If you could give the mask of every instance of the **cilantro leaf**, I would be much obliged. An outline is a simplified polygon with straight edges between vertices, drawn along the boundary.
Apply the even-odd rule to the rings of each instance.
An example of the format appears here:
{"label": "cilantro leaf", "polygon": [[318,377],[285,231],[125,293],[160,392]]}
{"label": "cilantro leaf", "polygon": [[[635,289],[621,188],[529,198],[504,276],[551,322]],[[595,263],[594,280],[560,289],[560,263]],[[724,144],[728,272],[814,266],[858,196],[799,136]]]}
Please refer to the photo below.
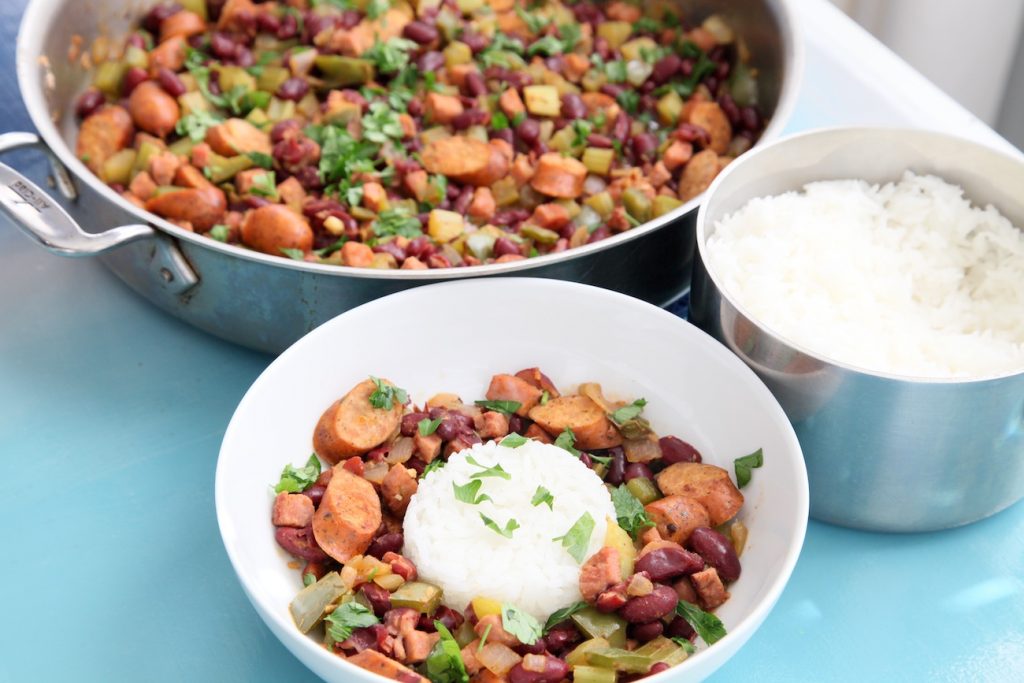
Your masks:
{"label": "cilantro leaf", "polygon": [[442,458],[438,457],[427,464],[419,478],[422,479],[432,472],[436,470],[441,469],[447,462]]}
{"label": "cilantro leaf", "polygon": [[418,431],[421,436],[429,436],[435,432],[443,420],[444,419],[440,417],[435,419],[425,418],[421,419],[418,424]]}
{"label": "cilantro leaf", "polygon": [[580,601],[567,607],[558,610],[551,614],[544,625],[544,633],[549,632],[553,627],[569,618],[574,614],[588,607],[588,603],[584,601]]}
{"label": "cilantro leaf", "polygon": [[693,643],[689,640],[685,638],[679,637],[671,637],[670,640],[684,650],[688,655],[696,653],[696,648]]}
{"label": "cilantro leaf", "polygon": [[222,242],[227,242],[229,235],[229,229],[227,225],[221,224],[216,224],[208,231],[207,235],[213,239]]}
{"label": "cilantro leaf", "polygon": [[475,467],[482,468],[482,471],[471,475],[470,479],[480,479],[490,477],[499,477],[506,480],[511,480],[511,475],[503,469],[500,463],[492,467],[487,467],[481,464],[471,456],[467,456],[467,462]]}
{"label": "cilantro leaf", "polygon": [[515,519],[509,519],[503,529],[494,521],[486,516],[482,513],[479,514],[485,526],[491,529],[500,535],[506,538],[511,538],[514,531],[521,527]]}
{"label": "cilantro leaf", "polygon": [[532,645],[542,636],[542,626],[533,616],[509,604],[503,604],[501,608],[502,624],[503,629],[515,637],[525,645]]}
{"label": "cilantro leaf", "polygon": [[617,103],[630,114],[635,114],[639,106],[640,96],[637,91],[630,89],[625,89],[616,96]]}
{"label": "cilantro leaf", "polygon": [[475,404],[488,410],[510,414],[515,413],[522,405],[519,401],[501,400],[476,400]]}
{"label": "cilantro leaf", "polygon": [[763,464],[763,449],[759,448],[754,452],[748,455],[738,458],[734,460],[734,466],[738,488],[742,488],[749,483],[752,474],[751,470],[755,468],[760,468]]}
{"label": "cilantro leaf", "polygon": [[384,42],[376,41],[361,57],[374,61],[378,72],[382,74],[394,74],[406,67],[410,61],[409,51],[419,47],[416,43],[408,39],[393,37]]}
{"label": "cilantro leaf", "polygon": [[426,672],[428,677],[432,683],[468,683],[469,679],[461,654],[461,649],[452,634],[440,620],[434,620],[435,630],[440,634],[440,639],[432,649],[425,662]]}
{"label": "cilantro leaf", "polygon": [[497,110],[492,116],[490,126],[492,130],[497,131],[503,130],[509,128],[509,122],[505,113]]}
{"label": "cilantro leaf", "polygon": [[367,17],[371,19],[377,19],[388,10],[391,6],[390,0],[370,0],[366,5],[365,10]]}
{"label": "cilantro leaf", "polygon": [[526,437],[513,432],[508,435],[499,442],[500,445],[510,448],[517,448],[530,440]]}
{"label": "cilantro leaf", "polygon": [[550,19],[539,15],[527,12],[516,2],[515,11],[517,15],[526,25],[529,31],[534,34],[539,33],[551,23]]}
{"label": "cilantro leaf", "polygon": [[283,470],[279,481],[275,488],[275,493],[287,492],[292,493],[297,493],[305,490],[314,484],[321,474],[321,464],[316,454],[312,454],[307,461],[306,465],[302,467],[296,467],[290,464],[286,465]]}
{"label": "cilantro leaf", "polygon": [[655,526],[647,514],[642,503],[634,496],[625,485],[621,485],[611,491],[611,498],[616,511],[617,524],[634,538],[645,528]]}
{"label": "cilantro leaf", "polygon": [[631,404],[618,409],[612,412],[609,416],[612,421],[621,426],[622,424],[639,416],[646,404],[646,400],[640,397]]}
{"label": "cilantro leaf", "polygon": [[383,210],[372,224],[373,233],[379,238],[394,236],[400,236],[412,239],[422,235],[422,226],[418,218],[412,214],[408,208],[402,207]]}
{"label": "cilantro leaf", "polygon": [[317,581],[316,576],[312,573],[305,573],[303,576],[303,583],[304,587],[311,585]]}
{"label": "cilantro leaf", "polygon": [[584,512],[568,531],[562,536],[554,538],[551,541],[561,541],[562,545],[577,562],[582,564],[585,558],[589,543],[595,524],[593,517],[588,512]]}
{"label": "cilantro leaf", "polygon": [[342,642],[350,637],[354,629],[368,627],[380,622],[371,610],[355,600],[350,600],[337,607],[325,620],[328,625],[328,633],[335,642]]}
{"label": "cilantro leaf", "polygon": [[276,182],[276,174],[272,170],[255,176],[250,189],[250,194],[269,198],[275,201],[278,197]]}
{"label": "cilantro leaf", "polygon": [[400,141],[404,136],[404,131],[397,113],[386,103],[377,101],[370,104],[368,113],[363,116],[361,122],[363,139],[381,145],[386,144],[389,140]]}
{"label": "cilantro leaf", "polygon": [[574,433],[570,427],[566,427],[558,436],[554,441],[554,445],[565,450],[576,457],[580,457],[580,451],[574,447],[576,439]]}
{"label": "cilantro leaf", "polygon": [[546,35],[532,43],[527,49],[527,56],[533,56],[537,54],[542,54],[545,56],[554,56],[563,52],[563,42],[553,35]]}
{"label": "cilantro leaf", "polygon": [[563,49],[566,52],[571,51],[576,45],[582,37],[582,32],[579,23],[571,22],[566,24],[562,24],[558,26],[559,35],[561,36]]}
{"label": "cilantro leaf", "polygon": [[273,158],[269,155],[261,152],[257,152],[248,152],[246,155],[253,161],[256,166],[269,170],[273,168]]}
{"label": "cilantro leaf", "polygon": [[464,485],[460,486],[452,482],[455,498],[459,501],[472,505],[476,505],[488,500],[492,500],[491,497],[485,494],[477,495],[483,483],[479,478]]}
{"label": "cilantro leaf", "polygon": [[705,612],[695,605],[680,599],[676,607],[676,614],[686,620],[694,629],[697,633],[708,645],[712,645],[727,634],[726,629],[718,617],[711,613]]}
{"label": "cilantro leaf", "polygon": [[554,497],[549,490],[542,486],[538,486],[531,500],[531,505],[535,507],[542,504],[547,504],[550,510],[553,510]]}
{"label": "cilantro leaf", "polygon": [[305,261],[305,253],[303,250],[296,248],[290,248],[280,247],[280,251],[291,259],[299,261]]}
{"label": "cilantro leaf", "polygon": [[604,71],[610,83],[621,83],[627,81],[627,75],[626,62],[622,60],[615,60],[605,64]]}
{"label": "cilantro leaf", "polygon": [[179,119],[175,127],[175,131],[178,135],[187,136],[194,142],[199,142],[205,139],[208,130],[218,125],[223,122],[223,118],[213,113],[200,110]]}
{"label": "cilantro leaf", "polygon": [[405,390],[384,381],[378,378],[371,376],[370,378],[376,386],[375,391],[371,393],[368,400],[373,407],[379,409],[390,409],[396,402],[400,405],[404,405],[408,400],[408,396]]}

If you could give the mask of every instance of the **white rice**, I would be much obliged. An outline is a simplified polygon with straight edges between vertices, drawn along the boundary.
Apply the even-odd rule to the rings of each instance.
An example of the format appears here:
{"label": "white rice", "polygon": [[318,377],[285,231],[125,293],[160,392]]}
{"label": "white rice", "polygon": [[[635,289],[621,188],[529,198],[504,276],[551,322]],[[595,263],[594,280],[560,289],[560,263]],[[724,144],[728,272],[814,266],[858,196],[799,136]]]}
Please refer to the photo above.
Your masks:
{"label": "white rice", "polygon": [[[473,597],[486,597],[516,606],[544,622],[551,612],[580,600],[579,583],[580,565],[555,538],[564,535],[586,511],[595,521],[585,558],[602,547],[609,518],[616,517],[609,493],[598,476],[575,457],[560,448],[531,440],[514,450],[491,441],[452,455],[445,466],[422,479],[406,513],[404,524],[405,544],[404,553],[416,566],[422,580],[441,586],[445,605],[463,611]],[[499,463],[511,478],[486,477],[477,495],[486,494],[494,500],[474,505],[456,500],[452,484],[464,485],[481,469],[467,462],[468,455],[487,468]],[[483,513],[504,529],[509,519],[515,519],[521,526],[507,539],[486,526],[479,514]],[[540,484],[553,494],[553,510],[545,504],[534,506],[530,503]]]}
{"label": "white rice", "polygon": [[802,191],[753,200],[717,224],[707,243],[707,256],[725,291],[756,318],[778,333],[824,356],[868,370],[908,376],[936,378],[985,377],[1024,369],[1024,234],[992,207],[974,208],[960,188],[934,176],[920,176],[908,171],[899,182],[876,186],[857,180],[823,181],[806,185]]}

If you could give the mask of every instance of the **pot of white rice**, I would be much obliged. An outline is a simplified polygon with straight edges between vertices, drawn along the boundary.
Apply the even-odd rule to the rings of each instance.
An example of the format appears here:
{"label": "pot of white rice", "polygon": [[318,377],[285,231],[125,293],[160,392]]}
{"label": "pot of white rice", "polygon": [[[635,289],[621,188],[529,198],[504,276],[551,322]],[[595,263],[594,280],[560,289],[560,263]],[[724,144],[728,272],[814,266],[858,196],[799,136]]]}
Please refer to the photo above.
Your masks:
{"label": "pot of white rice", "polygon": [[793,422],[808,467],[812,517],[841,525],[881,531],[927,531],[963,525],[994,514],[1024,497],[1024,228],[1024,160],[936,131],[843,127],[789,137],[744,156],[723,172],[710,188],[696,220],[698,253],[693,276],[691,320],[738,354],[772,390]]}

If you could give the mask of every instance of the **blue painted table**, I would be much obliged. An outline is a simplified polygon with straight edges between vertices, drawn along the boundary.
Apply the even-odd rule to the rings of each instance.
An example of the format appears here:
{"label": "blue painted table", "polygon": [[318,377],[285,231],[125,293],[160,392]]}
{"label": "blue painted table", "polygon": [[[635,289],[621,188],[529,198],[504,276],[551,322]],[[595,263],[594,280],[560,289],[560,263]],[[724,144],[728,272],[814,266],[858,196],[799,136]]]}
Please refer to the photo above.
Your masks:
{"label": "blue painted table", "polygon": [[[213,505],[214,466],[221,437],[237,401],[270,359],[201,334],[145,304],[95,262],[60,259],[44,253],[6,224],[0,226],[0,493],[0,681],[174,681],[189,680],[256,681],[308,680],[313,677],[269,634],[240,591],[219,539]],[[714,677],[716,681],[863,680],[1024,681],[1024,505],[1018,505],[992,518],[963,529],[924,535],[882,535],[857,532],[811,522],[801,560],[777,607],[748,645]],[[999,146],[1001,140],[821,0],[799,0],[800,13],[808,36],[804,90],[790,129],[851,122],[910,123],[956,131]],[[14,34],[25,0],[0,1],[0,131],[32,129],[19,99],[13,73]]]}

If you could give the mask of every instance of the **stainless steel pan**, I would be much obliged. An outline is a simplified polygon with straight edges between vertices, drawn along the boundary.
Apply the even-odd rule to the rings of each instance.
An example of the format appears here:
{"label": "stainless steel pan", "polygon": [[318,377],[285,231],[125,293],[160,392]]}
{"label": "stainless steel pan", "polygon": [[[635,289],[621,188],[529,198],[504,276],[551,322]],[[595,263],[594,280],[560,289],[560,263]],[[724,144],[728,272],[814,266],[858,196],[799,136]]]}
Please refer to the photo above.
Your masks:
{"label": "stainless steel pan", "polygon": [[[668,303],[688,289],[695,244],[694,221],[699,196],[671,213],[635,229],[591,245],[521,262],[454,269],[415,271],[358,269],[291,261],[228,245],[185,231],[125,201],[93,175],[73,154],[77,126],[73,113],[76,97],[89,82],[90,74],[69,61],[67,54],[74,35],[82,36],[88,46],[97,35],[122,36],[153,0],[32,0],[26,11],[18,37],[17,66],[21,92],[40,137],[27,133],[0,134],[0,151],[35,145],[53,161],[52,195],[11,167],[0,164],[0,211],[47,249],[65,256],[96,256],[134,290],[164,310],[212,334],[258,350],[278,352],[321,323],[354,306],[398,290],[454,278],[518,275],[565,279],[614,289],[660,305]],[[716,12],[724,15],[750,48],[753,66],[758,69],[762,107],[771,119],[762,140],[777,138],[793,107],[802,67],[802,53],[787,0],[678,0],[684,14],[697,20]]]}

